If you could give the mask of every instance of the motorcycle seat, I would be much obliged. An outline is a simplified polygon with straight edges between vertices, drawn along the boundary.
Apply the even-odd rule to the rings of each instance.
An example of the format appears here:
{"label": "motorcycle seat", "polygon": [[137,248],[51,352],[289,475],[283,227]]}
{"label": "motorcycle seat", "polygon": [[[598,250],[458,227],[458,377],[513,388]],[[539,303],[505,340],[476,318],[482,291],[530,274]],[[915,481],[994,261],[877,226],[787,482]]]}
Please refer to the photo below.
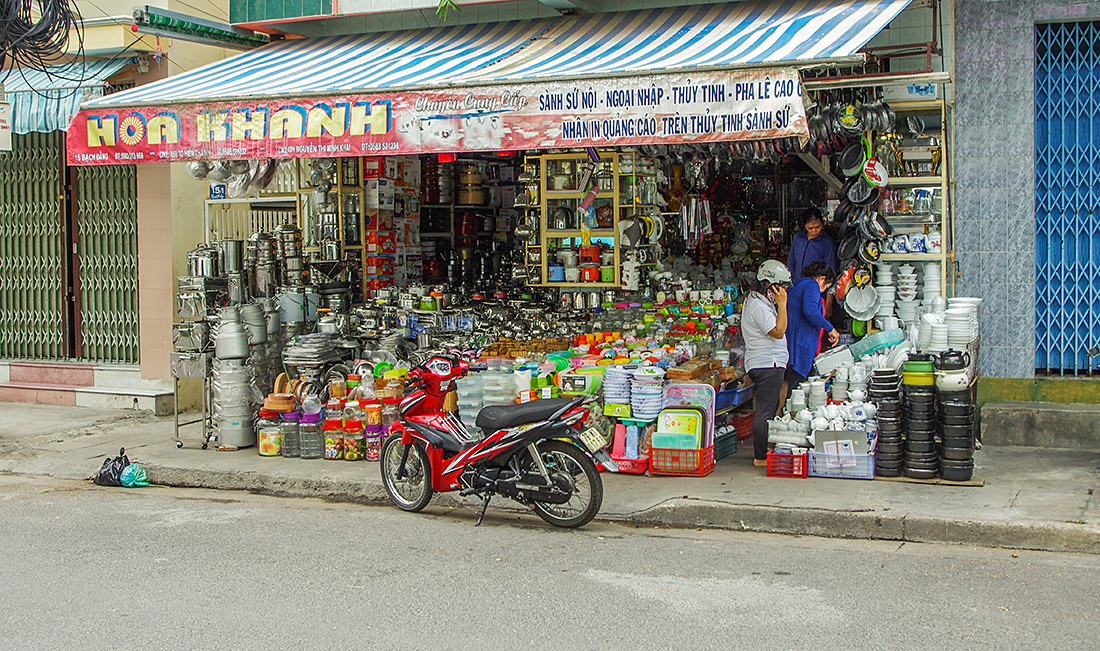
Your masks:
{"label": "motorcycle seat", "polygon": [[476,426],[486,434],[518,425],[544,420],[574,401],[566,397],[557,399],[543,399],[521,404],[485,407],[479,413],[476,419]]}

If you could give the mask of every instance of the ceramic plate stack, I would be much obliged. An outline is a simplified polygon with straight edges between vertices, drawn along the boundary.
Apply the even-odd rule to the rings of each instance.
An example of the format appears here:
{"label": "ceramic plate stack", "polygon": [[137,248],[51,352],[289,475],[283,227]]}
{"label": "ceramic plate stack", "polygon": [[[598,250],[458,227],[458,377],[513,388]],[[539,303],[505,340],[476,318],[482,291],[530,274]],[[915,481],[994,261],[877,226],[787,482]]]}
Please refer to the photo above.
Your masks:
{"label": "ceramic plate stack", "polygon": [[930,350],[932,342],[932,328],[937,319],[931,315],[925,314],[920,319],[918,336],[917,349],[922,352],[926,352]]}
{"label": "ceramic plate stack", "polygon": [[984,299],[969,297],[953,297],[947,301],[948,308],[952,310],[960,310],[965,308],[969,311],[968,318],[971,327],[970,340],[972,341],[980,335],[979,324],[979,317],[978,312]]}
{"label": "ceramic plate stack", "polygon": [[607,366],[603,387],[604,399],[605,403],[618,404],[629,404],[631,396],[631,384],[633,368],[621,366]]}
{"label": "ceramic plate stack", "polygon": [[935,438],[936,432],[935,399],[934,385],[904,385],[903,422],[905,432],[904,471],[907,476],[917,479],[932,479],[936,477],[939,469]]}
{"label": "ceramic plate stack", "polygon": [[659,367],[651,366],[636,369],[632,373],[630,396],[630,401],[633,419],[647,421],[656,419],[663,406],[663,395],[665,370]]}
{"label": "ceramic plate stack", "polygon": [[923,298],[926,304],[930,306],[933,299],[938,296],[942,296],[942,291],[941,268],[939,263],[927,263],[924,267],[924,287]]}
{"label": "ceramic plate stack", "polygon": [[976,327],[976,320],[972,320],[972,310],[968,307],[954,307],[946,309],[944,318],[948,331],[947,345],[951,349],[958,351],[965,351],[973,338]]}

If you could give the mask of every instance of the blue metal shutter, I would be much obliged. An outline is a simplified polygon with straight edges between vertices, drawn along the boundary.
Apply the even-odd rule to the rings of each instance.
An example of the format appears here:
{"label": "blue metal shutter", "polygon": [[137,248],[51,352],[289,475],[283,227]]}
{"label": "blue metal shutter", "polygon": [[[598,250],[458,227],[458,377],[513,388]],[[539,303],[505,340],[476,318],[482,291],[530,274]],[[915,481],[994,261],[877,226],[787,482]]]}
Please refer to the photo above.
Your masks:
{"label": "blue metal shutter", "polygon": [[1089,372],[1088,348],[1100,345],[1100,207],[1097,200],[1100,195],[1100,22],[1041,24],[1036,27],[1035,137],[1036,203],[1036,368],[1064,374]]}

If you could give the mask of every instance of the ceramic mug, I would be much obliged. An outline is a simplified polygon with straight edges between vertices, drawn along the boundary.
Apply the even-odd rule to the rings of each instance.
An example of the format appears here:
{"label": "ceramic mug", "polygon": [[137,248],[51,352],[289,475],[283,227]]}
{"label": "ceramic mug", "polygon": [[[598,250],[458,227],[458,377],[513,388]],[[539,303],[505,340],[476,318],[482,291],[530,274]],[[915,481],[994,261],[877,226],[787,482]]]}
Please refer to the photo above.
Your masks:
{"label": "ceramic mug", "polygon": [[904,235],[895,235],[890,241],[889,247],[893,253],[905,253],[910,252],[910,241],[908,236]]}

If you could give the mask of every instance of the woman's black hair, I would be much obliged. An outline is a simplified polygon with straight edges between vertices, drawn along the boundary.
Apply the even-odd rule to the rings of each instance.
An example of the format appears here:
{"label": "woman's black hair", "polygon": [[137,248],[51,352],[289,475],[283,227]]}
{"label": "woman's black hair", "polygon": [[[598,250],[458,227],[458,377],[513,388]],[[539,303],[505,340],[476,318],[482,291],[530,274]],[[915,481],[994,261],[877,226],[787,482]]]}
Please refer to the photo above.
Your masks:
{"label": "woman's black hair", "polygon": [[834,284],[837,276],[836,272],[833,268],[824,262],[818,261],[813,261],[804,268],[802,273],[803,277],[812,278],[824,277],[828,285]]}
{"label": "woman's black hair", "polygon": [[820,210],[816,207],[811,206],[802,212],[800,219],[803,227],[810,222],[817,220],[824,222],[824,219]]}

